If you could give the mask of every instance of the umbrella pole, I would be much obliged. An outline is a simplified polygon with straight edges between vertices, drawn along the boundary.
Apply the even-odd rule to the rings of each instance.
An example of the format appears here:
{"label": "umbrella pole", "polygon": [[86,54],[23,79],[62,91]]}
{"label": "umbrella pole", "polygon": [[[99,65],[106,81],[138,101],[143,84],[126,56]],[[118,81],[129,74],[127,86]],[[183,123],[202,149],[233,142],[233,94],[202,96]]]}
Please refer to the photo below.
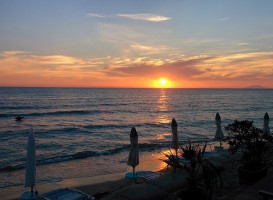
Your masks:
{"label": "umbrella pole", "polygon": [[136,180],[135,173],[135,166],[133,166],[133,184],[135,184],[135,178]]}
{"label": "umbrella pole", "polygon": [[33,185],[31,185],[31,197],[33,197]]}

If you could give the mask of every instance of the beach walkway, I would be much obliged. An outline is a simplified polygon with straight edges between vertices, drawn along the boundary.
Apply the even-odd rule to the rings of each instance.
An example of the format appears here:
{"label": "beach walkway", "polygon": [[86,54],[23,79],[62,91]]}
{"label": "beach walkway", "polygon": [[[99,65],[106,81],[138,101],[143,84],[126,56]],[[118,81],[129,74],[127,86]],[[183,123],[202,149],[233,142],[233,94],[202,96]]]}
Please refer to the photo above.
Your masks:
{"label": "beach walkway", "polygon": [[161,177],[154,180],[148,181],[145,183],[133,185],[130,186],[117,191],[110,195],[102,199],[104,199],[108,200],[113,199],[128,199],[132,200],[143,199],[143,200],[148,199],[163,199],[167,198],[168,194],[172,193],[179,189],[180,188],[185,184],[186,184],[186,180],[184,174],[181,170],[177,170],[176,175],[174,180],[172,172],[166,174]]}
{"label": "beach walkway", "polygon": [[[175,179],[173,175],[173,172],[169,172],[162,176],[153,180],[148,181],[142,184],[138,184],[127,187],[117,191],[103,198],[105,200],[113,200],[117,199],[122,200],[140,200],[138,199],[147,200],[157,200],[161,199],[163,200],[167,199],[169,195],[173,193],[187,185],[186,174],[183,170],[176,169]],[[219,170],[223,170],[224,166],[227,161],[226,159],[218,157],[211,157],[210,160]],[[201,173],[197,174],[197,178],[201,178]]]}
{"label": "beach walkway", "polygon": [[[116,199],[124,200],[151,199],[159,199],[166,200],[170,199],[170,195],[176,191],[184,187],[187,183],[185,177],[185,173],[178,170],[176,173],[176,177],[174,181],[172,172],[167,173],[161,177],[154,180],[148,181],[142,184],[131,185],[131,186],[124,188],[104,197],[105,198],[101,198],[105,200]],[[226,171],[226,176],[231,176],[231,173],[236,175],[227,180],[224,180],[224,187],[221,194],[216,197],[217,200],[256,200],[263,199],[262,195],[259,195],[259,190],[263,190],[273,192],[273,167],[270,167],[268,170],[267,176],[255,183],[251,185],[240,185],[238,182],[237,172],[237,168],[233,166],[233,161],[236,162],[237,158],[231,160],[223,158],[217,158],[213,157],[215,158],[211,158],[215,165],[218,169]]]}
{"label": "beach walkway", "polygon": [[273,191],[273,167],[270,167],[268,170],[267,176],[255,183],[254,184],[247,187],[243,190],[236,196],[234,200],[257,200],[261,199],[262,200],[262,195],[259,195],[259,190],[262,190],[267,191],[272,193]]}

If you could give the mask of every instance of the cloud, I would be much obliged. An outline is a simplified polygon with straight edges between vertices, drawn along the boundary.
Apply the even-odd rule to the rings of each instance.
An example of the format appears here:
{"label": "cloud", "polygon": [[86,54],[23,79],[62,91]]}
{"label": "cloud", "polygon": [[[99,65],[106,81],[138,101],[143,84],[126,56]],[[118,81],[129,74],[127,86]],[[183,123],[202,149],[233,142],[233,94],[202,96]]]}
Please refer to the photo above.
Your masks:
{"label": "cloud", "polygon": [[84,86],[88,85],[88,80],[100,80],[103,75],[99,67],[105,63],[100,63],[101,59],[83,59],[62,55],[48,55],[44,56],[21,52],[17,53],[2,52],[1,55],[7,55],[4,57],[0,58],[0,74],[3,76],[0,81],[0,85],[13,86],[67,86],[80,85]]}
{"label": "cloud", "polygon": [[240,46],[247,45],[250,43],[239,43],[236,45]]}
{"label": "cloud", "polygon": [[1,53],[0,54],[0,55],[4,57],[7,56],[15,56],[21,54],[27,54],[32,52],[18,51],[5,51]]}
{"label": "cloud", "polygon": [[215,79],[236,80],[234,79],[241,80],[249,80],[266,79],[270,77],[273,78],[273,52],[257,52],[253,53],[235,54],[230,55],[215,57],[195,66],[201,71],[203,72],[193,78],[208,79]]}
{"label": "cloud", "polygon": [[123,63],[117,63],[117,65],[112,65],[111,69],[106,72],[108,75],[113,74],[116,76],[125,77],[136,77],[138,76],[152,79],[161,75],[168,76],[175,80],[208,81],[226,81],[231,83],[235,81],[240,82],[243,84],[249,83],[246,81],[262,81],[265,79],[273,79],[273,52],[257,52],[253,53],[236,54],[221,56],[201,56],[187,57],[177,60],[160,60],[160,62],[153,60],[148,61],[145,57],[140,60],[128,60]]}
{"label": "cloud", "polygon": [[137,43],[134,43],[130,45],[130,49],[126,52],[133,54],[133,53],[137,53],[140,57],[141,56],[158,55],[162,57],[166,56],[170,56],[169,54],[177,52],[178,50],[174,48],[166,46],[167,45],[153,45],[155,46],[149,45],[145,45]]}
{"label": "cloud", "polygon": [[[226,87],[230,86],[239,87],[245,87],[251,85],[262,85],[266,87],[273,87],[272,81],[273,75],[273,52],[263,52],[241,53],[216,56],[197,55],[189,57],[182,55],[175,57],[164,58],[160,56],[150,55],[140,56],[124,55],[121,57],[105,57],[85,59],[63,55],[36,55],[32,53],[19,51],[8,51],[4,52],[0,52],[0,73],[1,75],[0,86],[14,86],[18,85],[25,86],[86,86],[94,87],[98,86],[113,87],[122,87],[126,86],[131,87],[147,87],[149,83],[161,77],[165,77],[178,83],[182,82],[184,83],[189,82],[188,87],[214,87],[219,86]],[[145,52],[156,50],[158,48],[164,51],[168,48],[164,46],[157,47],[137,44],[133,44],[131,48]]]}
{"label": "cloud", "polygon": [[161,60],[160,62],[157,60],[150,61],[136,62],[136,60],[131,62],[131,65],[127,62],[125,66],[120,66],[112,67],[110,71],[107,72],[109,75],[113,73],[117,76],[125,77],[129,76],[130,77],[134,77],[138,76],[153,79],[163,75],[172,77],[172,79],[176,79],[177,80],[181,78],[185,79],[190,78],[195,75],[202,73],[196,68],[193,66],[201,62],[205,59],[209,59],[210,58],[205,58],[201,56],[202,57],[197,57],[188,59],[172,61],[165,61]]}
{"label": "cloud", "polygon": [[157,22],[171,20],[171,18],[163,16],[151,14],[118,14],[117,16],[126,18],[136,20],[141,20],[153,22]]}
{"label": "cloud", "polygon": [[92,17],[103,18],[107,18],[107,16],[93,13],[88,13],[87,16]]}
{"label": "cloud", "polygon": [[101,40],[102,40],[105,42],[109,42],[113,44],[117,44],[120,47],[125,44],[126,45],[133,43],[136,40],[144,37],[144,34],[140,33],[139,32],[139,31],[129,27],[122,25],[118,24],[106,23],[98,23],[98,32],[100,35]]}
{"label": "cloud", "polygon": [[230,20],[230,18],[226,17],[222,17],[224,18],[220,18],[217,20],[221,21]]}
{"label": "cloud", "polygon": [[62,55],[52,55],[48,56],[40,56],[37,58],[41,64],[46,65],[71,65],[80,64],[82,61],[76,58]]}
{"label": "cloud", "polygon": [[164,21],[171,20],[171,18],[159,15],[151,14],[124,14],[108,15],[104,15],[93,13],[88,13],[87,15],[88,17],[105,18],[110,18],[121,17],[136,20],[140,20],[154,22],[159,22]]}

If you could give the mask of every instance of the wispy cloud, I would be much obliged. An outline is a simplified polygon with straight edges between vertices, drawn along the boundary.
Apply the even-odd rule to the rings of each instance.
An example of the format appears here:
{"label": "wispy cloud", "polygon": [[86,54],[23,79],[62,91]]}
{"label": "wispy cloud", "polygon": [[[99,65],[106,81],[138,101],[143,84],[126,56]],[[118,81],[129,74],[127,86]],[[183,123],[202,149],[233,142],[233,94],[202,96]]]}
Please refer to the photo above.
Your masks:
{"label": "wispy cloud", "polygon": [[5,51],[1,53],[0,54],[0,55],[4,57],[7,56],[14,56],[22,54],[27,54],[32,52],[28,52],[15,50],[16,51]]}
{"label": "wispy cloud", "polygon": [[161,62],[153,62],[154,60],[147,61],[147,58],[140,60],[143,62],[137,62],[133,60],[128,61],[122,66],[118,65],[112,66],[111,70],[106,72],[108,74],[114,74],[115,76],[126,77],[134,77],[139,76],[153,79],[163,75],[168,77],[172,80],[179,81],[197,82],[205,87],[216,87],[216,85],[209,85],[210,82],[217,83],[223,87],[244,87],[253,83],[262,84],[267,83],[268,87],[273,87],[270,80],[273,78],[273,52],[259,52],[255,53],[250,53],[236,54],[221,56],[198,56],[181,58],[178,60],[165,61],[161,59]]}
{"label": "wispy cloud", "polygon": [[202,38],[200,39],[194,38],[190,38],[182,41],[183,44],[192,45],[197,45],[209,43],[211,44],[212,43],[219,43],[221,42],[222,44],[223,40],[219,38],[206,38],[202,39]]}
{"label": "wispy cloud", "polygon": [[0,85],[13,86],[71,86],[75,85],[82,86],[88,86],[88,80],[92,79],[98,81],[102,81],[100,77],[103,77],[102,68],[98,68],[104,64],[100,59],[83,59],[62,55],[45,55],[47,56],[36,55],[32,53],[20,52],[15,53],[15,51],[8,51],[4,52],[1,52],[0,55],[6,55],[1,57],[0,58],[0,73],[2,76],[0,81]]}
{"label": "wispy cloud", "polygon": [[151,14],[122,14],[108,15],[104,15],[93,13],[88,13],[87,15],[88,17],[105,18],[110,18],[121,17],[136,20],[140,20],[154,22],[159,22],[163,21],[172,20],[170,19],[172,18],[159,15]]}
{"label": "wispy cloud", "polygon": [[198,69],[203,72],[196,76],[194,78],[215,79],[219,79],[219,78],[227,80],[258,80],[266,79],[269,77],[273,78],[273,52],[255,52],[257,53],[252,53],[236,54],[224,56],[215,57],[197,65]]}
{"label": "wispy cloud", "polygon": [[120,48],[120,46],[124,45],[124,43],[130,43],[134,41],[139,38],[142,38],[144,35],[138,31],[138,30],[124,25],[109,23],[99,23],[97,27],[98,29],[99,34],[103,41],[109,42],[114,44],[118,44]]}
{"label": "wispy cloud", "polygon": [[191,76],[201,73],[193,66],[201,61],[204,58],[198,58],[200,59],[195,58],[197,59],[191,59],[179,60],[171,62],[165,62],[161,61],[160,63],[156,62],[146,61],[147,62],[137,63],[135,62],[130,65],[127,62],[127,66],[119,67],[112,68],[111,71],[107,72],[110,74],[113,73],[117,76],[125,77],[129,76],[130,77],[139,76],[154,79],[154,78],[158,78],[158,75],[163,74],[166,76],[172,77],[172,79],[178,79],[182,78],[193,77]]}
{"label": "wispy cloud", "polygon": [[118,14],[117,16],[126,18],[136,20],[141,20],[153,22],[157,22],[171,20],[171,18],[159,15],[151,14]]}
{"label": "wispy cloud", "polygon": [[106,15],[102,15],[93,13],[88,13],[87,16],[92,17],[103,18],[107,18],[107,16]]}
{"label": "wispy cloud", "polygon": [[176,49],[169,47],[165,45],[152,45],[154,46],[149,45],[145,45],[137,43],[135,43],[130,45],[130,51],[133,52],[138,53],[140,57],[141,56],[156,55],[158,55],[162,57],[165,55],[170,55],[168,54],[172,53],[176,52]]}
{"label": "wispy cloud", "polygon": [[230,18],[226,17],[222,17],[224,18],[220,18],[217,20],[221,21],[230,20]]}
{"label": "wispy cloud", "polygon": [[[32,53],[26,53],[18,51],[9,51],[5,52],[0,52],[0,72],[1,76],[0,85],[16,84],[19,85],[23,83],[27,86],[94,86],[92,87],[100,86],[119,87],[126,82],[128,87],[147,87],[148,82],[163,76],[177,82],[192,83],[187,86],[192,88],[195,82],[196,87],[212,87],[219,86],[226,87],[230,86],[241,87],[245,87],[249,85],[258,84],[268,87],[273,87],[272,83],[273,73],[273,52],[263,52],[245,53],[214,56],[199,55],[190,57],[183,56],[164,59],[154,55],[134,56],[130,55],[119,57],[106,57],[87,59],[80,58],[63,55],[36,55]],[[130,47],[143,52],[155,51],[158,47],[161,51],[166,51],[168,48],[164,46],[148,46],[136,44]]]}
{"label": "wispy cloud", "polygon": [[240,46],[247,45],[250,43],[239,43],[236,45]]}

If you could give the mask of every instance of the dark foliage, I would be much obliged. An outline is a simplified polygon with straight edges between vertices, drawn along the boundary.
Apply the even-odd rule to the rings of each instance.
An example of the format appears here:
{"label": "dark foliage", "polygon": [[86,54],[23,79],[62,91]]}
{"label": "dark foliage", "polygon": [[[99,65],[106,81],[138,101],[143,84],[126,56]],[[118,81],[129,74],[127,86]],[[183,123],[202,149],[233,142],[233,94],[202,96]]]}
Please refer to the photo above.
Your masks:
{"label": "dark foliage", "polygon": [[[164,154],[167,158],[164,162],[173,167],[176,168],[184,169],[188,176],[187,181],[188,179],[188,190],[183,193],[181,197],[186,194],[191,194],[191,195],[200,193],[200,187],[203,191],[202,194],[205,199],[204,195],[209,198],[217,191],[219,183],[222,185],[222,181],[220,175],[215,167],[208,159],[204,158],[205,148],[206,150],[206,143],[202,148],[198,145],[192,145],[191,143],[187,146],[181,147],[182,152],[181,157],[173,155],[171,152],[168,154]],[[201,168],[203,179],[198,181],[196,176]],[[187,199],[186,197],[183,198]]]}
{"label": "dark foliage", "polygon": [[262,130],[254,126],[252,121],[245,120],[241,121],[235,120],[234,122],[226,126],[224,130],[228,131],[229,137],[228,143],[229,145],[229,150],[233,155],[239,150],[241,150],[243,154],[242,159],[243,167],[247,169],[253,170],[258,169],[266,165],[265,155],[268,149],[267,144],[268,141],[272,141],[272,137],[268,135],[264,135]]}

